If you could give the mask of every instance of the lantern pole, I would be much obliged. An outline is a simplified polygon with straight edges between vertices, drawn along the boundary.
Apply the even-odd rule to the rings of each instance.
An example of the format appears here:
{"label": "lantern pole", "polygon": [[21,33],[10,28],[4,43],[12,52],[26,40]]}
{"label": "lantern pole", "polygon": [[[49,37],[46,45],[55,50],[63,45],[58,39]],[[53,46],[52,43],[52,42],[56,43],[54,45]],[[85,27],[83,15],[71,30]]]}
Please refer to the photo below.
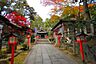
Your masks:
{"label": "lantern pole", "polygon": [[58,38],[57,36],[58,40],[58,46],[60,47],[61,42],[60,44],[61,34],[58,34]]}
{"label": "lantern pole", "polygon": [[11,59],[11,64],[14,64],[14,45],[11,46],[12,48],[11,54],[12,52]]}
{"label": "lantern pole", "polygon": [[80,47],[80,51],[83,63],[85,62],[84,56],[84,52],[82,44],[84,42],[80,41],[79,43]]}
{"label": "lantern pole", "polygon": [[80,48],[80,52],[83,64],[86,64],[84,56],[83,43],[84,42],[86,42],[86,39],[85,39],[87,35],[85,34],[83,30],[82,30],[81,34],[77,35],[78,39],[77,37],[77,41],[79,44]]}
{"label": "lantern pole", "polygon": [[30,35],[28,33],[27,37],[28,41],[28,49],[30,49]]}

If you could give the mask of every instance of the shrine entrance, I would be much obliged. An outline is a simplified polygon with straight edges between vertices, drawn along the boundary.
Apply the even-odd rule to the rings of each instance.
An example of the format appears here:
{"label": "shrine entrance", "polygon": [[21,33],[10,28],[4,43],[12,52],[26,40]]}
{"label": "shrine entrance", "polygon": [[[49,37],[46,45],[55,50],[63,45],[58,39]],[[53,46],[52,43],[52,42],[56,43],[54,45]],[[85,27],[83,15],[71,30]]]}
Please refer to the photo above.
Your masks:
{"label": "shrine entrance", "polygon": [[41,30],[37,32],[37,35],[40,36],[41,39],[45,38],[45,36],[48,36],[48,32],[44,31],[45,30]]}

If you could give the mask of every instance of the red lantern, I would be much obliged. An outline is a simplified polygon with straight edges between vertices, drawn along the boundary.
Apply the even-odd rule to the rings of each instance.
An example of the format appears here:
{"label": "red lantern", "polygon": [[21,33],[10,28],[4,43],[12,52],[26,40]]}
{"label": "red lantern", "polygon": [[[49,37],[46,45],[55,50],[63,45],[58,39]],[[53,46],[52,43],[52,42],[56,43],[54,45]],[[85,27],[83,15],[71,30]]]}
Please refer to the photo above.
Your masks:
{"label": "red lantern", "polygon": [[83,32],[79,34],[78,33],[76,37],[78,44],[79,42],[81,56],[82,57],[82,61],[85,62],[84,54],[83,45],[82,47],[83,42],[86,43],[86,37],[87,35],[82,31]]}
{"label": "red lantern", "polygon": [[45,34],[45,38],[48,38],[47,34],[46,36]]}
{"label": "red lantern", "polygon": [[39,39],[40,37],[41,36],[36,36],[36,39]]}
{"label": "red lantern", "polygon": [[11,54],[11,64],[14,64],[14,48],[16,44],[16,37],[12,35],[12,36],[9,37],[8,45],[11,46],[12,49]]}
{"label": "red lantern", "polygon": [[30,40],[31,42],[30,38],[31,39],[29,34],[28,36],[27,34],[28,44],[29,48],[30,46]]}
{"label": "red lantern", "polygon": [[59,34],[57,35],[58,39],[58,46],[60,46],[60,44],[61,34]]}
{"label": "red lantern", "polygon": [[16,45],[16,37],[15,36],[11,36],[10,38],[9,36],[9,40],[8,44],[11,45]]}

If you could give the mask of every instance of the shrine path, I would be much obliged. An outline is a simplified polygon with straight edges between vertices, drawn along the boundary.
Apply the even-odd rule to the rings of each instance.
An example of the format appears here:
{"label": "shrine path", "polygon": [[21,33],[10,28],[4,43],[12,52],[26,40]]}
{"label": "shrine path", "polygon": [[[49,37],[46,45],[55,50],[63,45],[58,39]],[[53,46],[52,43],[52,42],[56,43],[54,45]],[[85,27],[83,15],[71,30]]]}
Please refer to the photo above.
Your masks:
{"label": "shrine path", "polygon": [[45,43],[41,44],[38,44],[34,45],[32,49],[29,53],[27,57],[24,62],[24,64],[77,64],[74,60],[68,57],[63,53],[56,48],[52,45],[47,43],[48,44],[43,44]]}

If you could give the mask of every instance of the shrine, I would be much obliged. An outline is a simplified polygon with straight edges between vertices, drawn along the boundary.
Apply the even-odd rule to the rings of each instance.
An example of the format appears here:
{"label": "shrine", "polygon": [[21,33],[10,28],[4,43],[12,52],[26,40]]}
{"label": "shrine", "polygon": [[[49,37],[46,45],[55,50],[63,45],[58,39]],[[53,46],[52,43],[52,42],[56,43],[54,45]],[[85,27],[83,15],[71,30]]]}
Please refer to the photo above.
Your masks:
{"label": "shrine", "polygon": [[44,37],[48,36],[48,32],[44,31],[45,30],[41,30],[37,32],[37,35],[41,38],[46,38]]}

